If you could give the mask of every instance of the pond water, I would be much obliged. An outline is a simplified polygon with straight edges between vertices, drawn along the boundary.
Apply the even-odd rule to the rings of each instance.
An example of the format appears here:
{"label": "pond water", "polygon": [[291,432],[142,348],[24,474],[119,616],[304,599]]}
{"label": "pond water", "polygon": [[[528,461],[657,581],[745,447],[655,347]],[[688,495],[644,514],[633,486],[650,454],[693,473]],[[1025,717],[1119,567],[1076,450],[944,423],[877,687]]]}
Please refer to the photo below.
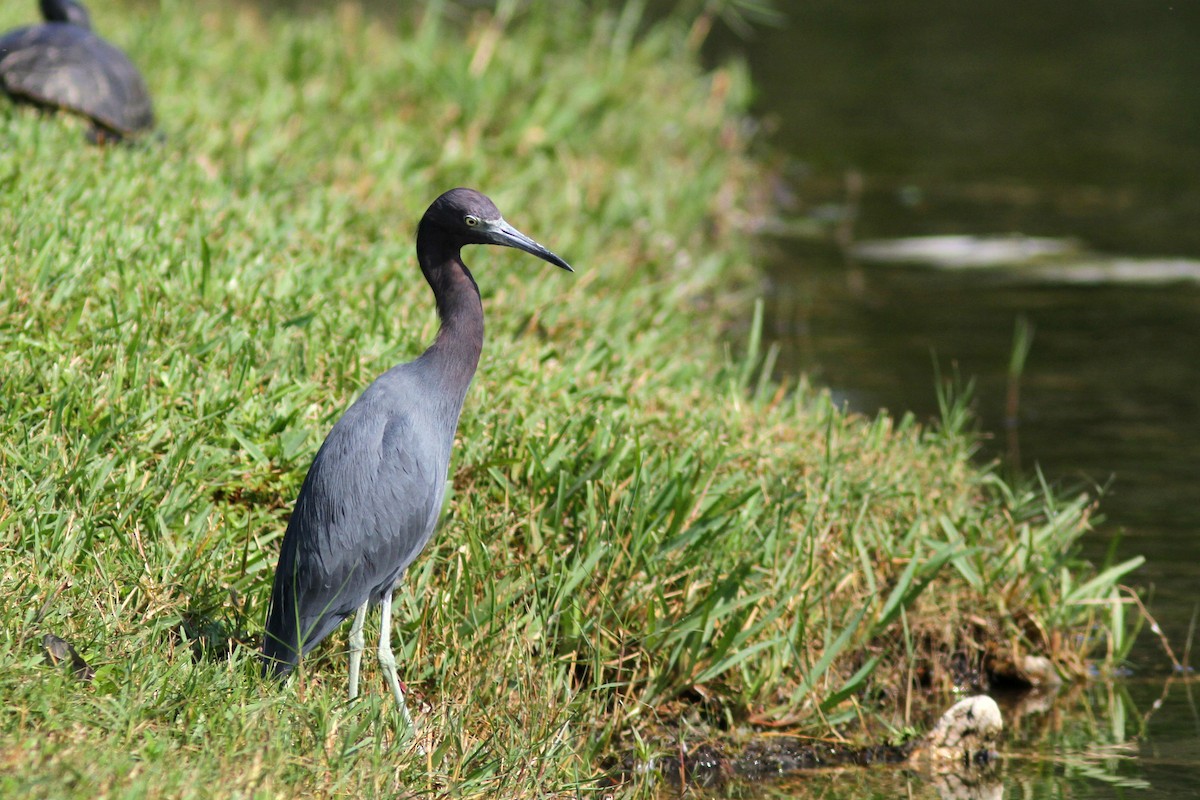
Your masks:
{"label": "pond water", "polygon": [[[807,373],[857,411],[936,415],[935,368],[975,379],[976,406],[991,456],[1012,456],[1027,473],[1037,466],[1057,487],[1103,488],[1103,520],[1084,543],[1085,553],[1099,562],[1112,546],[1120,558],[1144,554],[1148,563],[1132,578],[1181,659],[1200,601],[1200,281],[1186,270],[1177,280],[1148,283],[1036,279],[1019,270],[957,270],[857,260],[845,245],[866,240],[951,234],[1048,236],[1104,258],[1200,259],[1200,4],[1149,0],[1012,0],[1000,3],[779,0],[783,25],[742,38],[717,30],[709,44],[713,59],[735,51],[750,61],[771,145],[791,155],[777,194],[807,235],[775,237],[768,266],[768,334],[780,344],[782,374]],[[1035,734],[1021,729],[1000,772],[1007,797],[1200,797],[1200,717],[1190,682],[1174,681],[1157,638],[1143,631],[1132,657],[1133,679],[1061,701],[1041,717],[1060,721]],[[1015,418],[1006,424],[1006,378],[1015,329],[1021,319],[1034,329]],[[933,785],[898,774],[862,777],[855,796],[937,793]],[[803,780],[797,794],[825,793],[841,777]]]}

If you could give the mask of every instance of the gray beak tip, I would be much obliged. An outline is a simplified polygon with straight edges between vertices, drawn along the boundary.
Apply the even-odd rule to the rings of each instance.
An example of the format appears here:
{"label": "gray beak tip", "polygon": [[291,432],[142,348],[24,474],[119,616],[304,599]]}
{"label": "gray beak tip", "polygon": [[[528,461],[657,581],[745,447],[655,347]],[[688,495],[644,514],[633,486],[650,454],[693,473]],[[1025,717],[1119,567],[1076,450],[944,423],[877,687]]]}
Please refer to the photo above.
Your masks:
{"label": "gray beak tip", "polygon": [[492,243],[519,249],[534,255],[568,272],[574,273],[573,268],[566,262],[558,256],[526,235],[514,228],[501,218],[491,223]]}

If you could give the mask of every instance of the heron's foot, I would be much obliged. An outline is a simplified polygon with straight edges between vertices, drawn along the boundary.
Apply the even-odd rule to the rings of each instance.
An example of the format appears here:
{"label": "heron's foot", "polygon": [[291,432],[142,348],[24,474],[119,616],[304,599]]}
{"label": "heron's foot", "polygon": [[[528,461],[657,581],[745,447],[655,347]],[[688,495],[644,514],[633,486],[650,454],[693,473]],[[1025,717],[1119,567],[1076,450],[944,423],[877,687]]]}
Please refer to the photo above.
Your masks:
{"label": "heron's foot", "polygon": [[407,697],[408,691],[407,686],[385,667],[384,670],[396,701],[396,705],[404,724],[408,737],[415,745],[416,752],[422,757],[426,755],[426,750],[422,741],[422,730],[415,721],[409,710],[407,703]]}

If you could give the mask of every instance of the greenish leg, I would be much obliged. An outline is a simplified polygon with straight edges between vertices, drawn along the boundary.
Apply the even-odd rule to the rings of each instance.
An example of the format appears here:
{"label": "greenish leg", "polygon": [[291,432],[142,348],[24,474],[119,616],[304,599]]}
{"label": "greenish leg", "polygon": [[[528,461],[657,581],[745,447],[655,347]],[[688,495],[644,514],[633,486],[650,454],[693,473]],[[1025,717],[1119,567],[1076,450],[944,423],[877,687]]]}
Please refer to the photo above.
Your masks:
{"label": "greenish leg", "polygon": [[392,590],[390,588],[382,598],[381,609],[381,631],[378,652],[379,661],[403,717],[411,732],[416,735],[417,731],[406,704],[404,694],[398,678],[395,658],[390,643],[391,631]]}
{"label": "greenish leg", "polygon": [[359,680],[362,657],[365,649],[365,638],[363,632],[364,623],[369,604],[369,599],[357,610],[349,635],[349,699],[354,700],[358,694]]}

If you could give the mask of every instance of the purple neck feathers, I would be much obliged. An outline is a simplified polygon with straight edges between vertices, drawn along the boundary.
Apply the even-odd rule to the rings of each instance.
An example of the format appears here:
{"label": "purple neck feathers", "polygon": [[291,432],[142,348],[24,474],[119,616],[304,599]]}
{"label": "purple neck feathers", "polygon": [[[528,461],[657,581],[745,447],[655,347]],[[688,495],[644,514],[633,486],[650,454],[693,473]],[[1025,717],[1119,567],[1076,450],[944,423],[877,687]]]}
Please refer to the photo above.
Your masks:
{"label": "purple neck feathers", "polygon": [[449,243],[435,231],[422,227],[418,230],[417,251],[421,269],[435,296],[441,326],[435,341],[423,356],[435,362],[447,388],[454,388],[460,404],[477,368],[484,340],[484,318],[480,293],[471,273],[461,259],[459,248]]}

